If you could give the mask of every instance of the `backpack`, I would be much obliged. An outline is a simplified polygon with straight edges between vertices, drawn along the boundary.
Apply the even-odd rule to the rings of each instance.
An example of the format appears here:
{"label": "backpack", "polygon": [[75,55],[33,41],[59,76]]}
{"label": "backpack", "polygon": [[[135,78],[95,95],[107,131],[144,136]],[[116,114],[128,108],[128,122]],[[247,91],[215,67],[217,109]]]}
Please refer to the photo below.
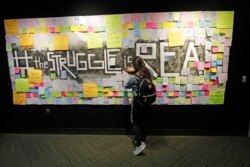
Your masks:
{"label": "backpack", "polygon": [[138,88],[137,91],[137,96],[136,96],[140,103],[144,105],[146,104],[147,105],[154,103],[156,99],[156,91],[155,86],[150,79],[146,78],[141,76],[141,77],[138,78],[137,87]]}

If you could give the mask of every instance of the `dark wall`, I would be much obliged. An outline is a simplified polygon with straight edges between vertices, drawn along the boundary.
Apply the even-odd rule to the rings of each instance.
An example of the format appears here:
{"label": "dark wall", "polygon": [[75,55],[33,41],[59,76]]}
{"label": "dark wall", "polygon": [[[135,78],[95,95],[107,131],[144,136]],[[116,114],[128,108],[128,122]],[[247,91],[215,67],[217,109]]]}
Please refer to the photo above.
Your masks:
{"label": "dark wall", "polygon": [[197,132],[201,133],[208,132],[212,134],[224,134],[232,132],[236,134],[246,135],[249,123],[249,110],[247,96],[249,96],[249,82],[245,83],[240,82],[243,75],[249,76],[249,67],[248,63],[249,51],[249,33],[246,24],[249,19],[248,6],[246,2],[221,0],[197,1],[193,0],[185,1],[176,0],[171,2],[165,1],[137,1],[133,0],[125,1],[109,0],[111,1],[95,0],[90,1],[70,1],[66,2],[44,1],[34,3],[28,2],[19,3],[9,2],[1,5],[0,42],[1,53],[0,58],[0,89],[0,131],[22,131],[32,129],[36,131],[43,129],[53,129],[57,128],[64,129],[70,128],[75,129],[82,129],[89,128],[98,129],[102,128],[107,129],[125,129],[129,128],[129,106],[102,106],[74,105],[68,106],[46,105],[38,106],[34,105],[24,106],[16,106],[12,105],[12,94],[7,57],[5,49],[5,44],[4,19],[19,18],[30,18],[87,15],[114,14],[144,12],[194,11],[198,11],[235,10],[232,48],[230,49],[229,72],[224,105],[193,105],[171,106],[167,105],[161,106],[154,106],[150,112],[150,120],[149,125],[151,129],[166,129],[170,131],[188,132],[190,133]]}

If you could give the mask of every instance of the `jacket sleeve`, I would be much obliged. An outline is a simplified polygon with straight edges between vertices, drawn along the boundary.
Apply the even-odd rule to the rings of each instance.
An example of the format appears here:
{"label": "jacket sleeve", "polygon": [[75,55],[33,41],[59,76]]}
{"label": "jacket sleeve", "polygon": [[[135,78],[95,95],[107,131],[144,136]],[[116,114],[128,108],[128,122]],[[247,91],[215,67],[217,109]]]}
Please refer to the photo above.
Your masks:
{"label": "jacket sleeve", "polygon": [[135,76],[131,75],[129,75],[125,81],[124,84],[125,88],[131,89],[129,88],[135,88],[137,83],[137,78]]}

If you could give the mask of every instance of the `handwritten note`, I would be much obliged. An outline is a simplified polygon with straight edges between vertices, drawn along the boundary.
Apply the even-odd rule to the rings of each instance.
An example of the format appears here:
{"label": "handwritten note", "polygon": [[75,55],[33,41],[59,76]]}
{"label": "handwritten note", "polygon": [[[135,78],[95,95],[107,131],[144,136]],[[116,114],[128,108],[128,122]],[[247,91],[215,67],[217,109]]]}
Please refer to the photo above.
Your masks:
{"label": "handwritten note", "polygon": [[22,79],[24,78],[20,79],[16,79],[16,91],[19,92],[28,92],[29,90],[29,83],[28,79]]}
{"label": "handwritten note", "polygon": [[107,32],[107,48],[121,48],[122,46],[122,35],[120,31],[113,31],[111,32]]}
{"label": "handwritten note", "polygon": [[12,20],[4,20],[5,28],[6,35],[7,34],[12,34],[10,35],[19,34],[18,24],[18,20],[14,19],[10,19]]}
{"label": "handwritten note", "polygon": [[88,98],[93,97],[98,97],[98,88],[96,83],[83,83],[83,96]]}
{"label": "handwritten note", "polygon": [[66,35],[55,35],[54,38],[54,42],[53,40],[54,44],[54,49],[57,50],[69,50],[68,43],[69,43],[68,40],[68,36]]}
{"label": "handwritten note", "polygon": [[220,89],[216,90],[211,90],[210,93],[210,99],[209,103],[212,104],[224,104],[224,97],[225,91],[223,90],[218,90]]}
{"label": "handwritten note", "polygon": [[105,21],[106,29],[107,31],[120,29],[121,27],[121,20],[120,15],[108,15],[106,16],[105,17]]}
{"label": "handwritten note", "polygon": [[32,83],[42,83],[43,82],[42,77],[42,70],[32,69],[28,69],[29,82]]}
{"label": "handwritten note", "polygon": [[26,93],[21,93],[13,92],[13,104],[18,105],[25,105],[26,103]]}
{"label": "handwritten note", "polygon": [[98,48],[102,48],[102,41],[101,34],[99,33],[87,33],[87,43],[88,49]]}
{"label": "handwritten note", "polygon": [[20,37],[20,46],[27,48],[33,48],[34,47],[33,36],[32,34],[21,34]]}
{"label": "handwritten note", "polygon": [[217,12],[217,16],[216,25],[217,28],[233,28],[234,15],[234,11],[220,11],[222,12]]}
{"label": "handwritten note", "polygon": [[175,46],[183,46],[184,44],[184,34],[182,30],[174,30],[172,31],[171,31],[168,33],[169,37],[168,35],[169,39],[169,45],[170,47]]}

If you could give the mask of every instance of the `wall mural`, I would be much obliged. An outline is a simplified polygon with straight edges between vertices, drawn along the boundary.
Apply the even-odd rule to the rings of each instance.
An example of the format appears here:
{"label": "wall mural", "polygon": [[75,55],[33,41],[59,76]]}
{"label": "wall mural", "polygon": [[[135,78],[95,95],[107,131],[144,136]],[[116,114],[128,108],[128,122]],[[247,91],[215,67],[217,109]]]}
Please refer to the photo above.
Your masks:
{"label": "wall mural", "polygon": [[155,103],[161,105],[219,104],[223,104],[227,77],[230,49],[232,41],[234,11],[196,11],[192,12],[177,12],[143,13],[108,15],[63,17],[16,19],[4,20],[6,35],[6,48],[13,93],[13,104],[17,105],[42,104],[68,105],[75,104],[100,105],[130,105],[132,90],[123,88],[122,81],[129,75],[122,71],[123,66],[130,65],[134,56],[140,56],[144,59],[146,66],[152,70],[157,91],[157,99]]}

